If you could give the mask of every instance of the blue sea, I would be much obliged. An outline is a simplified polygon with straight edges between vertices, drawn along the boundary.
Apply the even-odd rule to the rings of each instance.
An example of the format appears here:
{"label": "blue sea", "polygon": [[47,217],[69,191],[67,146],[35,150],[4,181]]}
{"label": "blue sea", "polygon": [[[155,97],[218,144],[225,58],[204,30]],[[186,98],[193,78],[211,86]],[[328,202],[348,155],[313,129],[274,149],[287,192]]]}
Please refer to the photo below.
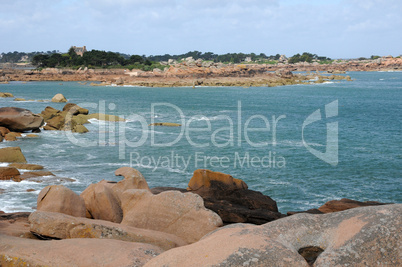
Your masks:
{"label": "blue sea", "polygon": [[[276,201],[281,212],[304,210],[318,207],[332,199],[348,198],[361,201],[402,202],[402,72],[350,72],[353,82],[346,81],[275,87],[197,87],[161,88],[97,86],[75,82],[12,82],[8,84],[0,84],[0,92],[11,92],[16,97],[35,100],[48,100],[44,102],[32,101],[15,102],[11,99],[0,98],[0,107],[9,106],[25,108],[39,114],[47,105],[61,110],[65,104],[48,101],[57,93],[61,93],[71,102],[89,109],[91,113],[107,113],[125,118],[126,122],[107,122],[94,119],[86,126],[90,132],[85,134],[78,134],[60,131],[42,131],[36,139],[22,138],[15,142],[1,142],[0,147],[20,146],[29,163],[40,164],[59,177],[73,178],[76,182],[58,182],[50,178],[41,183],[29,182],[0,181],[0,209],[7,212],[30,211],[35,209],[37,196],[42,188],[50,184],[60,183],[80,194],[88,185],[103,179],[117,181],[123,178],[114,176],[114,170],[124,166],[132,166],[142,173],[151,187],[166,186],[186,188],[195,169],[207,169],[227,173],[246,182],[250,189],[260,191]],[[180,123],[181,127],[147,126],[158,122]],[[36,189],[32,193],[26,189]]]}

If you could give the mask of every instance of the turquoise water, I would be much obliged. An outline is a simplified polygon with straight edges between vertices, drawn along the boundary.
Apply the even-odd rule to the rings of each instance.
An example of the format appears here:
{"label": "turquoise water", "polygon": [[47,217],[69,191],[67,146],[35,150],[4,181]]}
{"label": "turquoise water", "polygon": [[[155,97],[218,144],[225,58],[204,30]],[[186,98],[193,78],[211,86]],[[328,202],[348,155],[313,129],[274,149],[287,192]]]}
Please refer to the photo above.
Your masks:
{"label": "turquoise water", "polygon": [[[88,108],[91,113],[100,112],[122,116],[128,120],[124,123],[107,123],[95,120],[87,128],[91,131],[86,134],[66,134],[65,132],[43,131],[38,139],[21,139],[15,142],[0,142],[0,147],[20,146],[29,163],[41,164],[58,176],[77,179],[72,183],[62,183],[78,193],[82,192],[89,184],[104,179],[118,181],[113,172],[119,167],[132,165],[142,172],[151,187],[158,186],[186,187],[195,169],[205,168],[230,174],[245,181],[251,189],[260,191],[276,200],[281,212],[316,208],[329,200],[346,197],[362,201],[401,202],[402,155],[401,151],[402,72],[353,72],[349,74],[355,81],[312,85],[299,85],[269,88],[213,87],[151,88],[129,87],[94,87],[73,82],[37,82],[0,84],[0,92],[11,92],[17,97],[36,100],[49,99],[57,93],[62,93],[72,102]],[[36,199],[40,189],[53,182],[36,183],[25,181],[21,183],[0,181],[0,188],[6,191],[0,195],[0,211],[30,211],[36,204]],[[312,154],[305,145],[322,153],[326,152],[327,125],[338,124],[338,143],[337,164],[330,164]],[[15,102],[10,99],[0,99],[0,106],[13,106],[26,108],[39,114],[47,105],[61,110],[64,104],[45,102]],[[303,123],[314,112],[320,108],[322,118],[304,127],[304,144],[302,136]],[[150,122],[169,122],[182,123],[184,127],[147,127]],[[326,117],[325,106],[330,103],[337,104],[337,115]],[[34,192],[25,192],[30,188],[38,190]],[[328,147],[335,146],[331,139]]]}

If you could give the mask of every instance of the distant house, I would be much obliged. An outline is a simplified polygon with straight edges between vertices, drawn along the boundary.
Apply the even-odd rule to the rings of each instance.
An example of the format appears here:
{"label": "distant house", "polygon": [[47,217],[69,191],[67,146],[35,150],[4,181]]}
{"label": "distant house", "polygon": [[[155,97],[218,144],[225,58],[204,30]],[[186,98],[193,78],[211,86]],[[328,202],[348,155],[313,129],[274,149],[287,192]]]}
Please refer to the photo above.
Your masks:
{"label": "distant house", "polygon": [[72,47],[77,55],[78,55],[82,57],[85,52],[87,52],[86,46],[80,47],[72,46]]}

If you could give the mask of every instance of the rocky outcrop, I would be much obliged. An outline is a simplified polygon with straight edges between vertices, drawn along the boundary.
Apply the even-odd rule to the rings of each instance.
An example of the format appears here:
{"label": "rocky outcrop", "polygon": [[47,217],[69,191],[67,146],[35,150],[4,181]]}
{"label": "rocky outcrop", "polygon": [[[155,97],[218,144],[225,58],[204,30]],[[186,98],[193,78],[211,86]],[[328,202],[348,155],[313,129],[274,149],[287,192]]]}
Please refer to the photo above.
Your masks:
{"label": "rocky outcrop", "polygon": [[359,208],[323,215],[298,214],[279,220],[259,226],[240,224],[225,227],[206,236],[197,243],[171,250],[164,253],[147,263],[146,267],[157,266],[307,266],[355,266],[372,266],[380,264],[386,266],[402,266],[402,260],[399,248],[401,244],[402,222],[399,217],[402,212],[402,204],[382,206]]}
{"label": "rocky outcrop", "polygon": [[71,190],[61,185],[50,185],[52,186],[47,186],[39,193],[37,201],[37,210],[41,211],[56,212],[62,213],[73,216],[78,217],[86,217],[86,210],[84,201],[81,197],[76,194]]}
{"label": "rocky outcrop", "polygon": [[40,114],[44,119],[46,123],[44,127],[45,130],[61,130],[82,133],[88,132],[88,129],[82,124],[89,123],[83,116],[87,115],[89,110],[79,107],[77,104],[69,103],[64,106],[63,111],[58,110],[48,106]]}
{"label": "rocky outcrop", "polygon": [[11,93],[4,92],[0,92],[0,97],[3,98],[13,97],[15,96]]}
{"label": "rocky outcrop", "polygon": [[0,148],[0,162],[17,163],[25,163],[27,162],[20,148],[21,147],[8,147],[4,148]]}
{"label": "rocky outcrop", "polygon": [[188,185],[188,190],[201,196],[204,200],[205,207],[216,212],[222,219],[225,224],[236,223],[245,223],[262,224],[284,217],[284,215],[280,214],[275,201],[259,192],[247,189],[248,187],[246,183],[240,179],[236,179],[227,174],[200,169],[195,171]]}
{"label": "rocky outcrop", "polygon": [[32,164],[13,163],[8,165],[11,167],[14,167],[18,169],[29,170],[41,170],[45,168],[42,165]]}
{"label": "rocky outcrop", "polygon": [[58,103],[63,102],[67,102],[67,99],[61,94],[59,93],[55,95],[51,100],[51,102],[55,102]]}
{"label": "rocky outcrop", "polygon": [[0,180],[11,180],[15,177],[19,176],[20,174],[20,173],[17,168],[11,167],[0,167]]}
{"label": "rocky outcrop", "polygon": [[0,212],[0,235],[6,235],[24,238],[28,238],[35,239],[37,238],[30,232],[29,222],[28,221],[28,217],[30,214],[29,212],[25,212],[9,213]]}
{"label": "rocky outcrop", "polygon": [[0,125],[9,129],[10,131],[21,132],[36,130],[44,124],[43,118],[38,115],[34,114],[30,111],[26,109],[19,108],[13,107],[4,107],[0,109]]}
{"label": "rocky outcrop", "polygon": [[117,240],[92,238],[43,241],[26,239],[3,235],[0,235],[0,266],[102,266],[142,266],[151,259],[163,252],[163,250],[156,246],[148,244],[129,242]]}
{"label": "rocky outcrop", "polygon": [[202,198],[197,195],[190,193],[182,193],[175,191],[167,191],[154,196],[149,190],[135,190],[131,189],[124,192],[122,198],[123,219],[122,224],[140,228],[155,230],[173,234],[183,239],[188,243],[192,243],[197,241],[206,234],[222,226],[222,220],[217,214],[205,208],[203,202]]}
{"label": "rocky outcrop", "polygon": [[149,244],[157,246],[164,250],[167,250],[188,244],[186,242],[176,236],[161,232],[144,229],[136,228],[115,223],[99,220],[93,220],[84,218],[74,217],[65,214],[49,212],[36,211],[29,216],[30,230],[36,235],[46,238],[60,239],[83,238],[91,238],[112,239],[131,242],[136,242]]}
{"label": "rocky outcrop", "polygon": [[371,206],[382,205],[391,204],[389,203],[383,203],[372,201],[361,202],[359,201],[344,198],[340,200],[332,200],[325,203],[325,204],[318,208],[319,212],[326,213],[337,212],[353,208]]}

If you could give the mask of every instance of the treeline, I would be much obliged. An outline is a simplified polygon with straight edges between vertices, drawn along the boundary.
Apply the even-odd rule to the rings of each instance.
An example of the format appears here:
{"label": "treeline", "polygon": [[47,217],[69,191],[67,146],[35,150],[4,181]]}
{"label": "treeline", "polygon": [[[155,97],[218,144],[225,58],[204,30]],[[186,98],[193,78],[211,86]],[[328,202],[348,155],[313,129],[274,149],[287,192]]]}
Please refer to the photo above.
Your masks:
{"label": "treeline", "polygon": [[313,54],[306,52],[304,52],[301,56],[299,53],[289,58],[288,63],[292,63],[290,64],[301,62],[308,62],[310,63],[314,61],[312,60],[323,61],[331,61],[331,58],[319,56],[316,55],[318,54]]}
{"label": "treeline", "polygon": [[268,56],[263,53],[258,54],[252,53],[247,54],[241,53],[228,53],[220,55],[210,52],[203,53],[199,51],[191,51],[184,54],[174,55],[167,54],[163,55],[149,56],[148,59],[152,61],[157,61],[159,62],[164,61],[168,61],[169,59],[178,60],[184,59],[190,57],[194,58],[195,60],[200,59],[210,61],[228,63],[239,63],[244,62],[248,57],[252,61],[264,61],[277,60],[281,57],[279,54]]}
{"label": "treeline", "polygon": [[27,62],[31,62],[34,56],[40,54],[46,54],[50,55],[59,52],[55,50],[53,51],[42,52],[36,51],[38,52],[32,52],[28,53],[15,51],[14,52],[2,53],[0,55],[0,63],[8,63]]}
{"label": "treeline", "polygon": [[149,71],[157,68],[162,69],[165,67],[157,62],[153,62],[148,59],[138,55],[133,55],[131,56],[113,52],[109,52],[97,50],[93,50],[86,52],[81,56],[77,55],[73,48],[70,48],[66,54],[56,53],[50,55],[44,54],[35,55],[32,60],[32,64],[40,68],[49,67],[53,68],[56,67],[63,67],[76,68],[84,66],[91,68],[100,67],[98,68],[122,67],[130,69],[139,69]]}

